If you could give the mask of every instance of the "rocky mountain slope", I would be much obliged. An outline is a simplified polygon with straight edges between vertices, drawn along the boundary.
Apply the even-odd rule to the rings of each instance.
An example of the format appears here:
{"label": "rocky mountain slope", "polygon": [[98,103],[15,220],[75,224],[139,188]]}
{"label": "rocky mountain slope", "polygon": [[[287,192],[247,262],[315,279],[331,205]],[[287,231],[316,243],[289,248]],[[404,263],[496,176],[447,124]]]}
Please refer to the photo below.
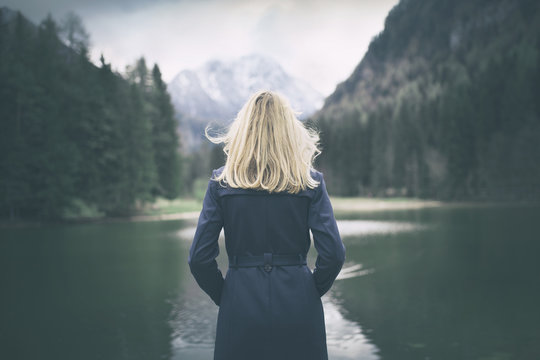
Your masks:
{"label": "rocky mountain slope", "polygon": [[196,147],[202,139],[202,129],[210,122],[221,125],[228,124],[234,117],[251,94],[260,89],[268,89],[278,91],[287,97],[295,110],[301,112],[300,118],[304,118],[312,114],[322,106],[323,96],[305,82],[290,75],[276,62],[268,58],[258,55],[249,55],[230,61],[213,60],[194,70],[183,70],[169,83],[168,87],[174,106],[181,119],[182,132],[185,139],[184,143],[192,147]]}
{"label": "rocky mountain slope", "polygon": [[384,29],[371,43],[368,51],[350,77],[327,98],[323,108],[310,119],[321,129],[324,151],[319,160],[319,166],[328,172],[328,185],[336,192],[347,195],[392,194],[445,198],[488,198],[521,199],[540,196],[540,171],[534,158],[540,158],[540,147],[536,139],[540,137],[540,112],[536,97],[540,90],[540,3],[530,0],[440,0],[436,1],[402,0],[387,16]]}

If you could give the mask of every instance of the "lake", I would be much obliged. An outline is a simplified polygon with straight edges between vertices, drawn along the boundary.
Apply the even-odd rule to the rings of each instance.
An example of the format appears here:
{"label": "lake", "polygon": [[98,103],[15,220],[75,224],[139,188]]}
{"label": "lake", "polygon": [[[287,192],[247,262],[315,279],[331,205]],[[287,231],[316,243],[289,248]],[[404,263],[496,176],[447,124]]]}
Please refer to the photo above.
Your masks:
{"label": "lake", "polygon": [[[330,359],[462,359],[495,360],[540,358],[540,206],[447,206],[425,209],[353,213],[340,216],[338,224],[347,250],[346,264],[330,292],[323,297]],[[0,359],[194,359],[211,359],[216,326],[217,308],[195,283],[187,265],[188,250],[195,230],[196,219],[155,222],[130,222],[66,225],[0,229],[0,282],[1,288]],[[228,267],[223,242],[218,260],[223,272]],[[313,267],[316,253],[311,249],[309,263]]]}

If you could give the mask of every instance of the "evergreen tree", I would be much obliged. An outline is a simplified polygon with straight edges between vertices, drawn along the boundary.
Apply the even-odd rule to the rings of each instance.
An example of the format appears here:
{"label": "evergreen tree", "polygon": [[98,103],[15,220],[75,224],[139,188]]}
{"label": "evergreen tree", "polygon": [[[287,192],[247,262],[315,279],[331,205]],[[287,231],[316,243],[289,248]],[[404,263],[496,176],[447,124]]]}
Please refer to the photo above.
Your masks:
{"label": "evergreen tree", "polygon": [[153,147],[158,176],[157,188],[155,190],[155,194],[171,199],[175,198],[180,194],[181,186],[181,159],[179,151],[179,147],[178,124],[167,88],[161,77],[161,73],[157,64],[155,64],[152,70],[152,92],[149,101],[154,107],[151,118],[153,126]]}

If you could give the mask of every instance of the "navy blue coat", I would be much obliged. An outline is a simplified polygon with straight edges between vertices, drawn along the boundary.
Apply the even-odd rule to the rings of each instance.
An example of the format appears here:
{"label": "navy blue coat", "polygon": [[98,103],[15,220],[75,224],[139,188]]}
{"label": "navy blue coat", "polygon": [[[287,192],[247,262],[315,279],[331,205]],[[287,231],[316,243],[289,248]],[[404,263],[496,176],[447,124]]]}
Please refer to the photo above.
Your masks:
{"label": "navy blue coat", "polygon": [[[214,360],[274,359],[327,359],[326,332],[321,298],[330,288],[342,267],[345,257],[345,248],[340,237],[322,173],[312,169],[312,176],[321,183],[317,188],[305,190],[297,194],[275,193],[259,190],[225,187],[210,178],[188,260],[191,271],[198,284],[219,307],[214,354]],[[224,227],[225,245],[228,256],[275,254],[307,254],[311,242],[309,230],[313,233],[314,245],[318,254],[313,273],[307,265],[275,266],[269,272],[262,267],[228,268],[224,279],[215,259],[219,253],[218,236]],[[222,167],[213,171],[213,176],[222,171]]]}

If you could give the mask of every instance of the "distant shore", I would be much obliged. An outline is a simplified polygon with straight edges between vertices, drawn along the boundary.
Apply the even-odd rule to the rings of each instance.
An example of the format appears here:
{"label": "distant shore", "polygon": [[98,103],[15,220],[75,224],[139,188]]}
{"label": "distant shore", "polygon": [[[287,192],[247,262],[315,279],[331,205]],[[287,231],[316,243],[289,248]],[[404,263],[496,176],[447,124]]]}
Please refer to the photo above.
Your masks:
{"label": "distant shore", "polygon": [[[148,205],[137,214],[123,217],[87,216],[76,217],[47,221],[10,221],[4,219],[0,220],[0,228],[23,227],[29,227],[55,224],[59,225],[66,224],[100,223],[121,222],[135,222],[181,220],[187,220],[194,221],[198,219],[203,201],[191,198],[181,198],[173,200],[160,199],[154,203]],[[330,197],[336,217],[346,216],[351,214],[387,211],[414,210],[426,208],[451,207],[475,207],[498,206],[529,205],[533,204],[510,202],[482,202],[478,201],[464,202],[449,202],[411,198],[378,198],[356,197]]]}

